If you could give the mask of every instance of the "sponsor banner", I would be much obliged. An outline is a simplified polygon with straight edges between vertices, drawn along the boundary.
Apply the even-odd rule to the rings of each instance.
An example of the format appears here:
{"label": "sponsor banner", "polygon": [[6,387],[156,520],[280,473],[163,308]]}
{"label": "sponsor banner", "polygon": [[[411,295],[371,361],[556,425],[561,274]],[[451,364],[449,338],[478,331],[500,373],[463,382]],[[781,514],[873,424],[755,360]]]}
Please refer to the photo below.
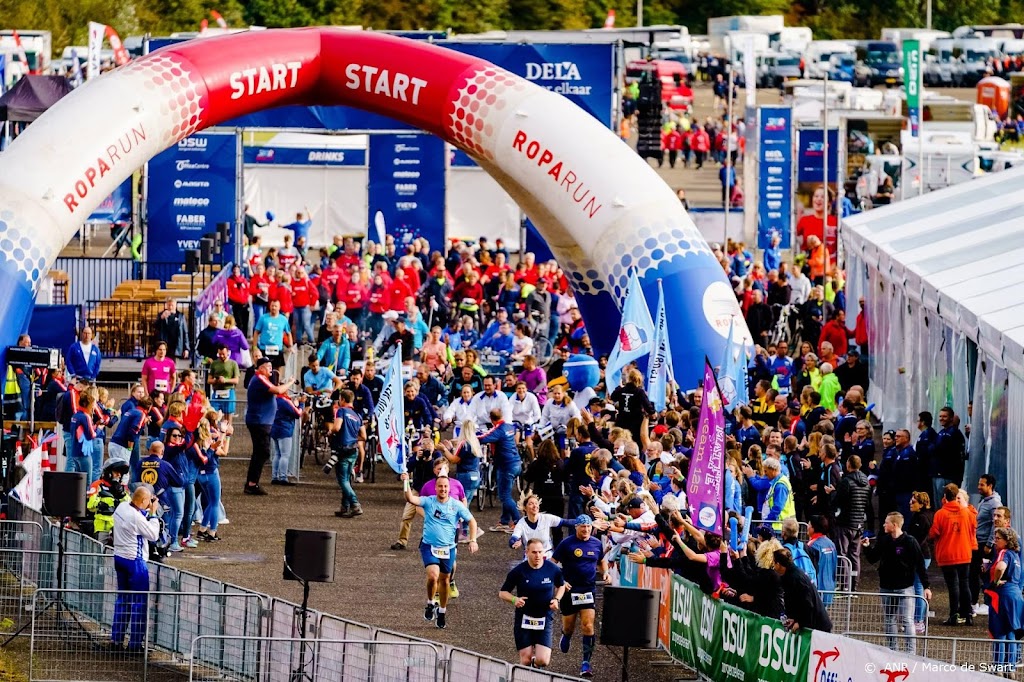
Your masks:
{"label": "sponsor banner", "polygon": [[904,40],[902,45],[903,53],[904,80],[905,94],[912,137],[918,137],[920,117],[921,56],[919,40]]}
{"label": "sponsor banner", "polygon": [[792,150],[793,146],[792,129],[792,110],[788,107],[760,107],[759,112],[759,149],[758,226],[757,247],[763,249],[769,246],[773,233],[781,236],[780,249],[790,249],[792,240],[792,199],[793,187]]}
{"label": "sponsor banner", "polygon": [[327,149],[262,146],[264,147],[245,147],[242,152],[245,165],[289,165],[312,166],[352,166],[365,167],[367,159],[366,149]]}
{"label": "sponsor banner", "polygon": [[[702,385],[702,401],[699,415],[697,441],[694,446],[694,456],[688,471],[687,492],[691,516],[699,529],[724,537],[723,528],[723,483],[725,439],[725,409],[713,369],[709,362],[705,360],[705,370]],[[727,343],[732,346],[732,328]]]}
{"label": "sponsor banner", "polygon": [[132,209],[133,205],[132,178],[128,178],[110,195],[104,199],[100,205],[89,217],[86,222],[123,224],[131,222],[133,213]]}
{"label": "sponsor banner", "polygon": [[705,679],[742,682],[788,682],[808,679],[808,664],[811,645],[811,632],[805,629],[791,634],[777,620],[761,617],[751,612],[726,604],[703,593],[693,584],[673,575],[672,586],[670,655],[697,671]]}
{"label": "sponsor banner", "polygon": [[[822,184],[824,180],[825,163],[823,136],[822,129],[799,129],[797,133],[798,147],[798,164],[797,179],[798,183],[813,183]],[[841,175],[838,168],[839,134],[838,129],[828,129],[828,160],[829,184],[834,185]]]}
{"label": "sponsor banner", "polygon": [[371,136],[369,152],[368,225],[375,225],[378,211],[383,215],[386,232],[394,237],[399,244],[405,244],[418,237],[426,237],[433,248],[441,248],[445,235],[445,144],[440,138],[425,134],[379,134]]}
{"label": "sponsor banner", "polygon": [[973,660],[968,663],[957,664],[927,659],[896,652],[888,648],[828,633],[813,631],[810,638],[809,659],[806,678],[807,682],[910,682],[939,679],[945,682],[968,682],[990,680],[1001,672],[1014,672],[1017,667],[1005,664],[1001,667],[990,660]]}
{"label": "sponsor banner", "polygon": [[91,80],[100,75],[102,45],[104,37],[105,25],[95,22],[89,22],[88,29],[88,41],[87,68],[86,79]]}
{"label": "sponsor banner", "polygon": [[[149,162],[147,202],[147,260],[154,262],[183,262],[185,250],[198,249],[202,235],[215,232],[218,222],[236,223],[237,201],[237,159],[235,134],[201,133],[184,139],[156,156]],[[221,246],[225,253],[234,253],[234,229],[229,243]]]}

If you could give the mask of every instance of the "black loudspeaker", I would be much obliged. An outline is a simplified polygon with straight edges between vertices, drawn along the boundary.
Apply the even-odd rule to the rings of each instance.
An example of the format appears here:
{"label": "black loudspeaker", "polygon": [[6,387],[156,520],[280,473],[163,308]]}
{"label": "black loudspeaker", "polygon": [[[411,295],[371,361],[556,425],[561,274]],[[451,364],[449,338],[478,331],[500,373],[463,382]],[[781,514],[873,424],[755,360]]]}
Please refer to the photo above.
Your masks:
{"label": "black loudspeaker", "polygon": [[602,645],[652,649],[657,647],[659,605],[661,596],[658,590],[616,587],[605,587],[603,594],[603,612],[600,641]]}
{"label": "black loudspeaker", "polygon": [[302,580],[310,582],[333,583],[336,548],[336,532],[331,531],[287,529],[285,537],[285,563],[282,577],[287,580]]}
{"label": "black loudspeaker", "polygon": [[230,241],[231,229],[231,222],[218,222],[216,226],[219,237],[222,244],[225,244]]}
{"label": "black loudspeaker", "polygon": [[184,251],[185,259],[185,272],[188,274],[194,274],[199,269],[200,263],[200,251],[195,249],[190,249]]}
{"label": "black loudspeaker", "polygon": [[214,239],[202,238],[200,240],[200,256],[202,264],[209,264],[213,262],[214,248]]}
{"label": "black loudspeaker", "polygon": [[87,511],[86,507],[87,479],[85,472],[61,472],[43,471],[43,513],[48,516],[59,517],[84,518]]}

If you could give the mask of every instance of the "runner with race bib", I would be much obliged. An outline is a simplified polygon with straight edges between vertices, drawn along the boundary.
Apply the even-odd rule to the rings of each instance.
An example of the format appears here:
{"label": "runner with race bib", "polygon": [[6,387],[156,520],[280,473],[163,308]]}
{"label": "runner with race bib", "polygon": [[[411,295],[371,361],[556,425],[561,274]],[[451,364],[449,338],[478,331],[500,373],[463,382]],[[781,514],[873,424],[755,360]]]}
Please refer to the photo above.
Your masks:
{"label": "runner with race bib", "polygon": [[513,633],[521,664],[542,668],[549,664],[551,655],[552,623],[555,611],[566,589],[561,569],[545,559],[544,541],[534,537],[527,543],[525,560],[509,572],[499,592],[499,599],[515,606]]}

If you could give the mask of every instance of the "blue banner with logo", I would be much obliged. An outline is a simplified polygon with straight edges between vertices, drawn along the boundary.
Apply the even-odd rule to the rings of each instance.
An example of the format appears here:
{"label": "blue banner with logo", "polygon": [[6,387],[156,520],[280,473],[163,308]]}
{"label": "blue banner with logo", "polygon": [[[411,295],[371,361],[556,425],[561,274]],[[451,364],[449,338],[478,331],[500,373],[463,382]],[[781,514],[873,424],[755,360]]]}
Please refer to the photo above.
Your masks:
{"label": "blue banner with logo", "polygon": [[398,244],[406,244],[418,237],[425,237],[433,249],[442,249],[445,233],[445,197],[446,175],[445,143],[439,138],[425,133],[404,134],[375,134],[370,137],[369,158],[368,221],[370,239],[377,240],[377,226],[383,222],[385,232],[392,235]]}
{"label": "blue banner with logo", "polygon": [[[148,218],[147,241],[147,259],[152,262],[183,262],[185,250],[197,249],[204,234],[216,232],[217,223],[228,222],[235,226],[237,207],[237,161],[236,150],[237,136],[233,133],[199,133],[183,140],[159,154],[149,162],[148,171],[147,214]],[[234,253],[234,228],[229,243],[222,246],[222,253]]]}
{"label": "blue banner with logo", "polygon": [[773,233],[781,236],[780,248],[787,249],[791,247],[792,208],[792,110],[788,107],[759,107],[759,146],[758,231],[757,246],[762,249],[769,246]]}
{"label": "blue banner with logo", "polygon": [[132,178],[128,177],[111,195],[104,199],[100,205],[89,217],[86,222],[108,223],[121,224],[130,223],[132,219],[133,196],[132,191]]}
{"label": "blue banner with logo", "polygon": [[[798,134],[798,165],[797,182],[802,183],[823,183],[825,170],[824,140],[822,129],[799,129]],[[828,163],[829,175],[828,182],[832,184],[837,182],[840,176],[840,171],[838,167],[839,135],[838,129],[828,129]]]}
{"label": "blue banner with logo", "polygon": [[336,149],[279,147],[266,146],[262,147],[245,147],[242,152],[245,165],[289,165],[312,166],[354,166],[361,167],[366,165],[367,154],[365,149]]}

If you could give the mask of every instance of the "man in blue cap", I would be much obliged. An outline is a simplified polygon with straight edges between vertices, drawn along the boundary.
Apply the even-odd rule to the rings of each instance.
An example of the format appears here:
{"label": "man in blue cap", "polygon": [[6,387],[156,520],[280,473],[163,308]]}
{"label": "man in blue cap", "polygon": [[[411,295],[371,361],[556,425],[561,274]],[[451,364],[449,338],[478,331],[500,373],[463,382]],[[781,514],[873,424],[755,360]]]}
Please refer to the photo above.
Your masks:
{"label": "man in blue cap", "polygon": [[583,645],[582,661],[580,675],[584,677],[592,677],[591,660],[595,645],[596,590],[598,573],[604,583],[608,582],[608,567],[603,558],[602,542],[592,535],[593,522],[590,516],[581,513],[575,520],[576,533],[562,541],[554,551],[552,560],[561,565],[564,578],[570,587],[561,598],[559,608],[562,614],[562,635],[559,646],[562,653],[568,653],[578,619],[579,621]]}

